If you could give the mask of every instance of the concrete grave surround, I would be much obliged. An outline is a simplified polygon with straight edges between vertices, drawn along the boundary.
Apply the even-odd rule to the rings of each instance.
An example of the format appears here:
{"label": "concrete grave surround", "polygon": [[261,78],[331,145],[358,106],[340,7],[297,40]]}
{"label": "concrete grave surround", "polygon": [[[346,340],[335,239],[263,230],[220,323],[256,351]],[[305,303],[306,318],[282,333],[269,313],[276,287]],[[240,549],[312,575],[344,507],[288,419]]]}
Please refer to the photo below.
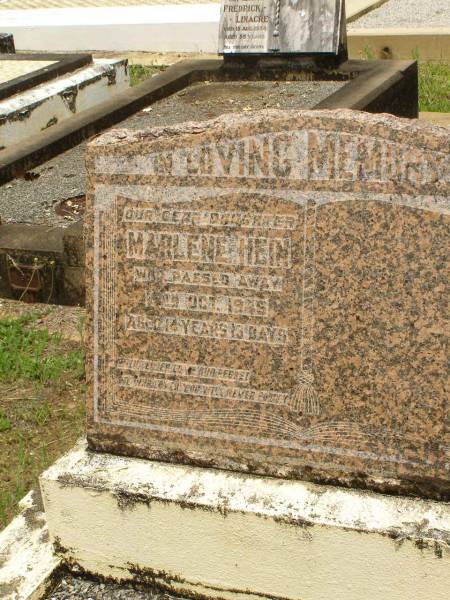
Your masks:
{"label": "concrete grave surround", "polygon": [[7,61],[0,61],[0,83],[4,83],[21,76],[29,74],[39,69],[47,67],[55,63],[55,61],[39,61],[27,60],[19,61],[15,60]]}
{"label": "concrete grave surround", "polygon": [[229,115],[213,121],[136,132],[113,130],[93,140],[88,151],[89,192],[86,218],[88,294],[90,328],[88,365],[89,405],[88,441],[91,449],[265,474],[410,492],[449,499],[449,469],[448,392],[446,388],[446,265],[448,249],[449,131],[418,122],[356,112],[323,110],[298,112],[266,111],[246,116]]}
{"label": "concrete grave surround", "polygon": [[27,494],[19,503],[20,512],[4,530],[0,532],[0,599],[5,600],[38,600],[45,597],[47,590],[51,587],[54,574],[60,563],[60,559],[54,553],[47,526],[46,518],[42,508],[42,502],[40,496],[35,490]]}
{"label": "concrete grave surround", "polygon": [[42,54],[30,53],[0,54],[0,101],[11,97],[68,73],[73,73],[77,70],[92,63],[92,56],[88,54]]}
{"label": "concrete grave surround", "polygon": [[78,445],[48,469],[40,479],[50,535],[58,555],[75,572],[85,572],[119,581],[124,580],[140,581],[185,598],[235,600],[268,599],[317,600],[408,600],[415,598],[447,600],[450,583],[450,505],[446,503],[263,477],[90,452],[82,445]]}
{"label": "concrete grave surround", "polygon": [[0,151],[8,150],[21,144],[26,144],[32,136],[40,135],[47,130],[110,99],[129,88],[130,83],[126,59],[96,59],[92,64],[69,74],[54,79],[0,101]]}

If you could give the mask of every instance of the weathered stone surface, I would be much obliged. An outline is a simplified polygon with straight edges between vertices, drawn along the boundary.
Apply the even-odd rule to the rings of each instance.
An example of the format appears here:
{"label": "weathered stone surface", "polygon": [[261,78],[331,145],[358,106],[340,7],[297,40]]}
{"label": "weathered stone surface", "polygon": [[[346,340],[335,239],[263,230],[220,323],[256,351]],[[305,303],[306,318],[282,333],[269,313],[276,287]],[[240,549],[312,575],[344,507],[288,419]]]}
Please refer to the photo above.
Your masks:
{"label": "weathered stone surface", "polygon": [[337,54],[339,43],[345,36],[345,22],[342,18],[343,12],[343,0],[222,0],[219,30],[219,52],[227,54],[241,53],[245,54],[276,53],[328,53]]}
{"label": "weathered stone surface", "polygon": [[449,440],[446,347],[449,185],[449,131],[417,122],[345,111],[266,111],[247,116],[226,116],[213,121],[136,132],[112,130],[92,142],[88,152],[89,189],[86,221],[88,286],[91,326],[88,363],[89,393],[89,444],[98,450],[292,477],[393,489],[449,498]]}
{"label": "weathered stone surface", "polygon": [[52,544],[49,538],[49,533],[40,495],[35,491],[30,491],[19,503],[20,512],[3,531],[0,531],[0,599],[5,600],[28,600],[44,598],[46,592],[51,586],[53,576],[60,565],[60,559],[54,553]]}

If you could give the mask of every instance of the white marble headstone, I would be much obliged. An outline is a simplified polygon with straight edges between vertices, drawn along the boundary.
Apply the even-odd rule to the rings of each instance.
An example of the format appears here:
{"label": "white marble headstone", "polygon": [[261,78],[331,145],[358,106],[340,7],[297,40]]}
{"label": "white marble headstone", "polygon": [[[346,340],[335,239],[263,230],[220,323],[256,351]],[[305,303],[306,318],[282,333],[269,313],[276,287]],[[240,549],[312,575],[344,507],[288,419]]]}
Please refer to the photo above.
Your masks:
{"label": "white marble headstone", "polygon": [[345,37],[344,0],[222,0],[219,34],[219,52],[226,54],[304,53],[309,54],[315,53],[338,54],[340,41]]}

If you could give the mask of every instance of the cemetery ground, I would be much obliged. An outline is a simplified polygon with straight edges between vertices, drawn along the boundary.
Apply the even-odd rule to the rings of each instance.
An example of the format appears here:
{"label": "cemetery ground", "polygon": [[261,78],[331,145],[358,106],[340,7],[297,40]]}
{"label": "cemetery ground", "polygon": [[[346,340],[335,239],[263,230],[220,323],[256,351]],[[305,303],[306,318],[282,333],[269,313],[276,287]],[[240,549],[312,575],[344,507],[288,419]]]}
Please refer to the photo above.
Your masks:
{"label": "cemetery ground", "polygon": [[0,299],[0,458],[0,531],[11,519],[17,510],[17,503],[29,490],[36,487],[38,475],[71,446],[84,430],[84,358],[82,348],[83,311],[79,308],[50,306],[43,304],[33,305]]}

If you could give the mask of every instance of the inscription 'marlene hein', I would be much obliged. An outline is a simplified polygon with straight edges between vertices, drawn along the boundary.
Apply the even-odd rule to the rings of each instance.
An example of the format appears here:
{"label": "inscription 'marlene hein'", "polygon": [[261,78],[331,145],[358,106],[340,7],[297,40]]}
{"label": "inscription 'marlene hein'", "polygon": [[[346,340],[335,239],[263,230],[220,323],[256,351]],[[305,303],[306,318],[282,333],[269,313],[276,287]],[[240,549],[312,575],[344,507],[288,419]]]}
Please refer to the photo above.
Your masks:
{"label": "inscription 'marlene hein'", "polygon": [[142,231],[127,229],[127,258],[142,260],[167,260],[178,262],[232,266],[287,268],[291,267],[290,252],[290,240],[285,238],[251,237],[247,235],[243,236],[227,236],[204,234],[181,233],[165,231]]}
{"label": "inscription 'marlene hein'", "polygon": [[431,469],[444,487],[450,462],[443,336],[436,333],[444,330],[441,291],[446,288],[442,252],[448,241],[448,132],[379,116],[321,111],[296,115],[274,111],[259,116],[224,118],[211,126],[189,125],[152,134],[106,134],[92,142],[89,153],[90,192],[85,226],[90,234],[88,272],[92,285],[93,353],[89,363],[92,385],[88,438],[93,448],[115,451],[119,439],[121,452],[170,460],[204,460],[215,466],[250,469],[259,473],[290,474],[310,478],[362,476],[420,481],[422,491]]}

